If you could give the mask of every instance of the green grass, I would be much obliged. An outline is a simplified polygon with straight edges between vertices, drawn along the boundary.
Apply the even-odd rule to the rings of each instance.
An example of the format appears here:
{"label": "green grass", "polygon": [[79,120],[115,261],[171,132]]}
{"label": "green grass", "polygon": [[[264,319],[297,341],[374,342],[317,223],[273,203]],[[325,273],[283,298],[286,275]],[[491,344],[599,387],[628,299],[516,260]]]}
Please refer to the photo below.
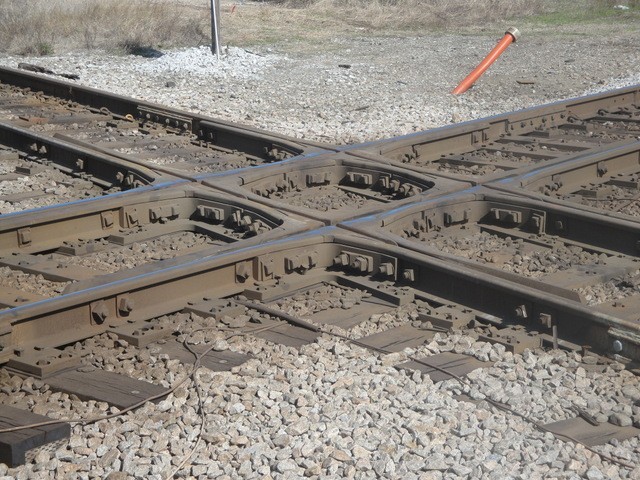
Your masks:
{"label": "green grass", "polygon": [[582,24],[603,23],[631,22],[640,20],[640,6],[635,5],[631,6],[629,10],[621,10],[613,8],[613,5],[605,5],[606,2],[594,2],[590,5],[579,6],[580,1],[569,5],[561,4],[557,10],[531,16],[526,20],[531,23],[551,27],[556,26]]}

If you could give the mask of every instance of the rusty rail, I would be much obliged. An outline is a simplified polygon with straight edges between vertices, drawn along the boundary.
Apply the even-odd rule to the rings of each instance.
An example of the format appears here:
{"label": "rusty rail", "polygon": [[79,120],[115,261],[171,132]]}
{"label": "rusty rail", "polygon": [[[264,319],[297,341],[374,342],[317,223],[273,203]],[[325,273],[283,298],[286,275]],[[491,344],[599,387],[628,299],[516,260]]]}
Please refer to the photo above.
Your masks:
{"label": "rusty rail", "polygon": [[[0,101],[18,92],[26,99],[13,120],[0,122],[0,144],[12,157],[100,185],[106,196],[33,211],[0,215],[0,267],[41,277],[53,286],[50,298],[0,288],[0,361],[33,374],[47,375],[68,364],[56,348],[104,332],[144,331],[159,315],[191,310],[206,316],[249,306],[233,299],[240,295],[264,305],[324,283],[364,291],[386,306],[416,302],[426,306],[424,320],[445,328],[463,328],[471,321],[510,331],[523,327],[542,343],[577,349],[587,344],[603,354],[629,362],[640,360],[638,319],[614,306],[590,307],[577,289],[633,273],[622,264],[635,265],[638,230],[636,217],[607,218],[593,206],[575,205],[562,196],[603,184],[637,190],[640,173],[637,136],[639,88],[633,87],[413,135],[343,149],[296,140],[9,69],[0,69]],[[424,243],[462,233],[484,233],[499,239],[511,238],[538,249],[574,248],[592,255],[596,275],[588,278],[578,273],[532,278],[498,268],[501,261],[482,263],[445,253]],[[128,255],[152,241],[176,246],[176,252],[119,270],[99,270],[100,255]],[[117,131],[136,131],[131,140],[109,147],[104,125]],[[146,149],[151,131],[158,149]],[[67,129],[70,114],[79,128]],[[492,339],[509,345],[507,334]],[[32,176],[37,171],[22,168],[23,175]]]}

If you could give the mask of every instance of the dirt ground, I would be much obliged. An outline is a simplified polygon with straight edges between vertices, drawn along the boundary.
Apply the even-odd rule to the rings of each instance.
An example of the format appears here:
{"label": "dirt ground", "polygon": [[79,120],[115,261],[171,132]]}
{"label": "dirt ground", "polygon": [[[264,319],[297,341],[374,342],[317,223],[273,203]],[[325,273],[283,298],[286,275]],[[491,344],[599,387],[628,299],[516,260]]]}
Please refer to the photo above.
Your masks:
{"label": "dirt ground", "polygon": [[[266,2],[235,2],[224,0],[221,6],[222,59],[217,60],[205,46],[179,49],[159,49],[164,55],[158,59],[96,50],[75,51],[45,56],[0,55],[0,64],[15,67],[20,62],[37,63],[53,70],[79,74],[79,83],[288,135],[330,143],[349,144],[405,134],[640,82],[640,19],[610,7],[585,13],[566,11],[529,16],[521,20],[497,19],[457,28],[402,29],[373,1],[370,20],[359,26],[355,18],[341,18],[326,8],[299,9]],[[467,94],[454,96],[450,92],[494,46],[509,25],[521,30],[521,39],[509,48]],[[210,0],[180,0],[204,19],[208,19]],[[363,12],[345,9],[343,13],[363,16]],[[586,0],[575,2],[577,11]]]}
{"label": "dirt ground", "polygon": [[451,91],[493,47],[504,31],[458,35],[449,33],[415,36],[370,37],[353,35],[335,36],[320,42],[282,42],[224,49],[222,59],[217,61],[206,47],[185,49],[170,52],[159,58],[87,52],[40,57],[1,56],[0,64],[16,67],[19,62],[37,63],[57,71],[77,73],[80,77],[79,83],[293,136],[333,143],[354,143],[404,134],[640,82],[640,31],[627,30],[608,35],[529,29],[524,25],[520,41],[510,47],[468,93],[458,96],[450,95]]}

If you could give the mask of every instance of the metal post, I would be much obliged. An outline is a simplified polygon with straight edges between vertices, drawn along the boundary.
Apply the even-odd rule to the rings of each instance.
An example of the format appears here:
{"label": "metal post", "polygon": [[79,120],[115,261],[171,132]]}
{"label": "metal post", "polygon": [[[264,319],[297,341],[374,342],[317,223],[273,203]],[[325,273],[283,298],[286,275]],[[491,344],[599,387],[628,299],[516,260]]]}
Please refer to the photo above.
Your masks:
{"label": "metal post", "polygon": [[211,43],[212,41],[211,47],[212,53],[215,54],[218,60],[220,59],[220,47],[219,24],[219,2],[216,0],[210,0],[211,8]]}

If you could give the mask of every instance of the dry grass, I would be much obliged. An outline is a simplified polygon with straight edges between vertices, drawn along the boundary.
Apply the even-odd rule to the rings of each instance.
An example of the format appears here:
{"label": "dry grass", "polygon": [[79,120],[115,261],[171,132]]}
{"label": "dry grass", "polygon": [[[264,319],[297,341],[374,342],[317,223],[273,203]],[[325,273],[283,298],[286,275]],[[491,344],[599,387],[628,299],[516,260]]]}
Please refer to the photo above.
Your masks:
{"label": "dry grass", "polygon": [[523,17],[541,12],[545,7],[545,0],[470,0],[466,2],[447,0],[284,0],[287,6],[295,8],[306,8],[317,15],[344,19],[353,25],[369,28],[383,28],[416,30],[424,27],[435,28],[445,28],[466,26],[479,23],[492,24],[498,19],[508,20],[517,17]]}
{"label": "dry grass", "polygon": [[[546,11],[546,0],[472,0],[468,2],[454,2],[450,0],[268,0],[260,4],[238,4],[231,15],[232,5],[223,3],[222,14],[223,35],[224,41],[237,45],[248,45],[260,43],[279,43],[286,48],[286,44],[296,42],[317,43],[341,35],[365,35],[418,34],[440,32],[454,32],[453,28],[463,28],[473,25],[500,29],[507,26],[510,20]],[[331,48],[330,44],[322,48]]]}
{"label": "dry grass", "polygon": [[[473,0],[465,2],[450,0],[256,0],[221,0],[222,44],[243,46],[279,43],[285,50],[287,45],[322,45],[325,50],[332,47],[328,39],[345,35],[364,35],[417,34],[454,31],[495,32],[514,23],[549,28],[567,24],[613,16],[619,21],[622,14],[612,8],[612,4],[625,3],[634,7],[640,0]],[[131,51],[146,47],[161,48],[207,44],[210,36],[208,0],[0,0],[0,51],[23,54],[43,54],[82,49],[99,49]]]}
{"label": "dry grass", "polygon": [[92,49],[97,48],[114,49],[129,46],[150,47],[192,45],[208,41],[209,34],[208,13],[200,9],[176,7],[164,2],[121,0],[0,0],[0,51],[23,54],[44,54],[81,48]]}

